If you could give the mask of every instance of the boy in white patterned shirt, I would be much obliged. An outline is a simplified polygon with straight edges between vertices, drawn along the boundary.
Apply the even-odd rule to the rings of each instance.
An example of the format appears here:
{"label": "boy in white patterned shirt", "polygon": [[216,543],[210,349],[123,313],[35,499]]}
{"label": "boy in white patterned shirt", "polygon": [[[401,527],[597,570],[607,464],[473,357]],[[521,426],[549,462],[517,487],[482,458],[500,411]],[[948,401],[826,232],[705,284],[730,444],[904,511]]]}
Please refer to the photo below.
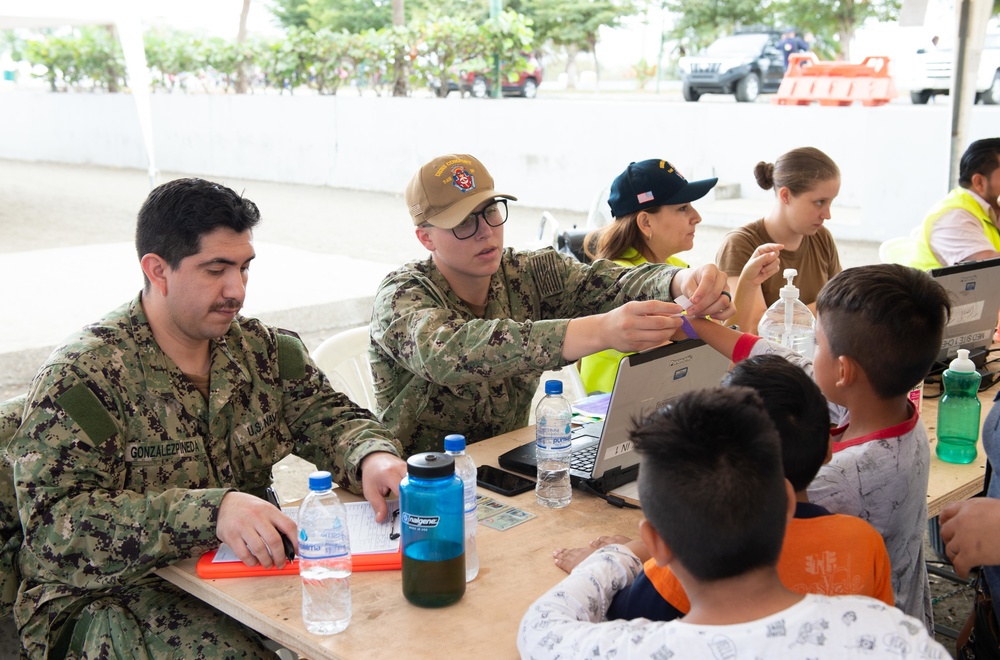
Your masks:
{"label": "boy in white patterned shirt", "polygon": [[630,584],[643,565],[625,545],[607,545],[585,559],[570,575],[531,606],[522,619],[517,642],[522,657],[627,657],[684,658],[729,657],[838,658],[860,657],[947,658],[948,654],[918,621],[874,599],[861,596],[834,597],[796,594],[782,585],[776,570],[785,528],[795,509],[793,486],[783,478],[779,437],[757,394],[748,388],[730,387],[686,393],[641,422],[629,436],[641,457],[638,487],[646,519],[640,525],[641,538],[658,564],[671,566],[691,600],[691,611],[683,618],[668,622],[652,622],[645,619],[602,621],[614,594]]}
{"label": "boy in white patterned shirt", "polygon": [[923,271],[894,264],[879,264],[847,269],[828,281],[817,299],[816,348],[812,362],[777,344],[700,319],[691,319],[695,332],[734,362],[753,355],[777,353],[807,369],[830,403],[834,457],[821,470],[808,489],[809,500],[833,512],[859,516],[881,533],[890,556],[892,584],[897,607],[934,629],[923,549],[930,456],[927,434],[907,396],[910,390],[927,374],[939,350],[950,307],[946,291]]}

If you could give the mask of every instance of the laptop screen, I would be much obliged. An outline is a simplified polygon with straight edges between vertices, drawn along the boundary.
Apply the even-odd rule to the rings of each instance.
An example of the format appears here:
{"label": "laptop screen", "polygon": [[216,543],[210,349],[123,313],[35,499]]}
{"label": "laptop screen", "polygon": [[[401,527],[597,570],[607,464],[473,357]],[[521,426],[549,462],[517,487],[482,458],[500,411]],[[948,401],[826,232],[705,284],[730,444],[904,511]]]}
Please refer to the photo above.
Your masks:
{"label": "laptop screen", "polygon": [[[689,339],[623,357],[620,363],[607,414],[596,436],[574,439],[574,453],[586,445],[596,445],[595,457],[590,470],[585,474],[570,474],[575,480],[588,479],[599,489],[608,490],[635,479],[639,459],[629,440],[629,432],[636,420],[660,407],[683,392],[718,386],[731,361],[699,339]],[[533,476],[536,471],[534,443],[528,443],[498,456],[500,467]]]}
{"label": "laptop screen", "polygon": [[992,342],[1000,311],[1000,257],[981,261],[964,263],[931,270],[929,274],[944,287],[951,303],[951,317],[944,331],[941,349],[936,360],[946,366],[957,354],[958,348],[970,349],[970,357],[981,366],[987,348]]}

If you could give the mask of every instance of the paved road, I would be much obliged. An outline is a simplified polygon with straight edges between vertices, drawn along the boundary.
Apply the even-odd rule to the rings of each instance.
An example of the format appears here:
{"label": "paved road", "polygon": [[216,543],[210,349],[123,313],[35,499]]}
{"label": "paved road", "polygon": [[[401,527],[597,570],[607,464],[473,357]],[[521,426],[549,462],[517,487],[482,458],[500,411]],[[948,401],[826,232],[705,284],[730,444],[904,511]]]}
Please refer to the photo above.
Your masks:
{"label": "paved road", "polygon": [[[62,338],[133,296],[142,285],[132,246],[136,213],[148,192],[148,179],[143,171],[6,161],[0,159],[0,309],[4,309],[4,323],[0,325],[0,398],[23,392],[38,365]],[[414,238],[401,194],[397,195],[257,181],[221,179],[259,204],[263,219],[255,235],[258,258],[253,265],[245,312],[299,332],[310,348],[337,331],[369,322],[372,296],[381,278],[400,263],[427,255]],[[711,261],[725,229],[711,223],[731,226],[760,216],[760,201],[729,200],[698,205],[706,220],[699,229],[696,248],[684,257],[693,265]],[[542,209],[514,205],[505,229],[507,245],[528,246],[536,242]],[[840,242],[845,266],[876,261],[876,243]],[[563,226],[585,225],[584,214],[557,210],[552,212]],[[179,175],[164,173],[161,182]]]}

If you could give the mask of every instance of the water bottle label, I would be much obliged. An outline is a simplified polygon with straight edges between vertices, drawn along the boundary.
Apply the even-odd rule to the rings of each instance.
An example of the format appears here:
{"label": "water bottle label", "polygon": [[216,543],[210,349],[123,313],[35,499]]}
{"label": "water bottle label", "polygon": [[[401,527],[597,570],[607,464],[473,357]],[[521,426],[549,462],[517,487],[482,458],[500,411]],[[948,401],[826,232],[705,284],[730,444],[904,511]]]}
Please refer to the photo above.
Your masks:
{"label": "water bottle label", "polygon": [[342,532],[339,528],[329,529],[317,534],[310,535],[303,527],[299,529],[299,552],[302,557],[308,559],[319,559],[346,556],[350,554],[350,550],[345,543]]}
{"label": "water bottle label", "polygon": [[440,516],[428,516],[412,515],[408,513],[403,513],[402,516],[403,523],[414,529],[430,529],[438,526],[440,520]]}
{"label": "water bottle label", "polygon": [[572,444],[571,437],[566,435],[544,436],[540,435],[536,437],[536,446],[541,449],[546,450],[564,450],[570,448]]}
{"label": "water bottle label", "polygon": [[536,425],[536,446],[542,449],[555,450],[566,449],[570,447],[572,443],[571,436],[571,429],[568,423],[564,426],[545,426],[544,423]]}

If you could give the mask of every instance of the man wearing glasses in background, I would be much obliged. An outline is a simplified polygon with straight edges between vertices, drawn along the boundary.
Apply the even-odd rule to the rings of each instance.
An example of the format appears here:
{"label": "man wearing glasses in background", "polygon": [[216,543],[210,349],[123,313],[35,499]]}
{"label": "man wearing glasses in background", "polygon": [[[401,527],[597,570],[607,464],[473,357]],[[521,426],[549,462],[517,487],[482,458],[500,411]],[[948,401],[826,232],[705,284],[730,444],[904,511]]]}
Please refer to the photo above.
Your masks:
{"label": "man wearing glasses in background", "polygon": [[480,161],[470,155],[450,154],[435,158],[418,169],[406,188],[405,198],[419,242],[431,253],[428,259],[408,263],[384,278],[375,297],[370,352],[379,420],[402,442],[405,455],[441,449],[445,434],[462,432],[470,443],[527,426],[531,402],[543,371],[569,365],[584,356],[610,347],[627,353],[666,344],[681,326],[681,307],[671,301],[682,294],[692,301],[688,314],[724,319],[735,313],[725,288],[726,276],[712,264],[689,270],[657,263],[626,269],[603,259],[590,266],[548,248],[525,252],[503,247],[503,229],[512,195],[494,191],[494,180]]}

